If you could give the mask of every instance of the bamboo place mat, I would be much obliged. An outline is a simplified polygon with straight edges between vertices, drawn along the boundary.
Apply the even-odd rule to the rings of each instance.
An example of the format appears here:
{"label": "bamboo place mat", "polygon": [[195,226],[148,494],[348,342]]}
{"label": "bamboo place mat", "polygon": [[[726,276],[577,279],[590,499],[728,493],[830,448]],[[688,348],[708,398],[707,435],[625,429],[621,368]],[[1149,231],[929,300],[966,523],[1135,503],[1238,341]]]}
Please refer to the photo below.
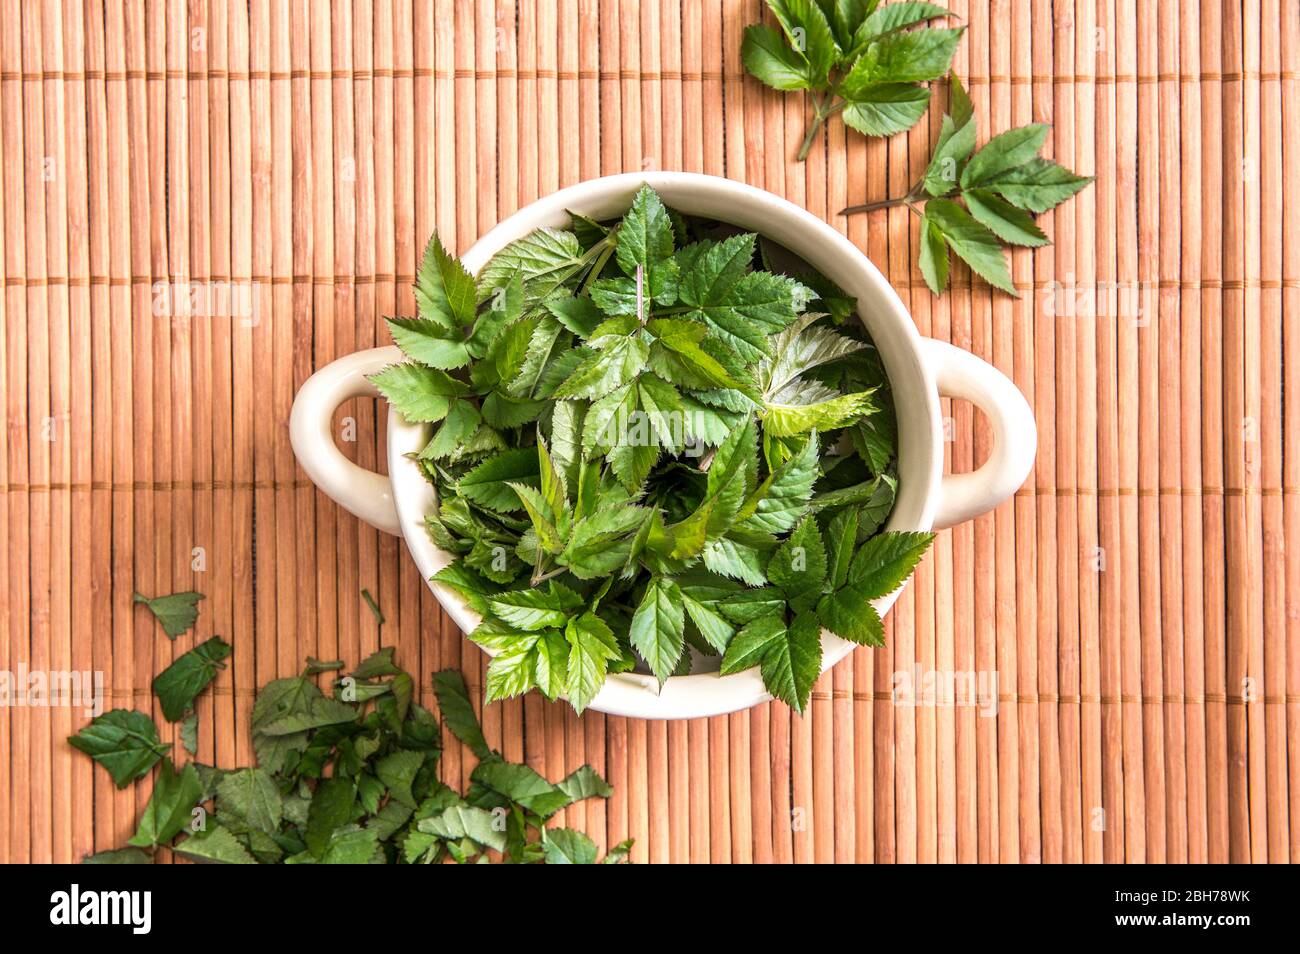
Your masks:
{"label": "bamboo place mat", "polygon": [[[1041,437],[1035,473],[1011,503],[941,536],[887,621],[888,648],[857,651],[819,681],[805,717],[769,704],[728,717],[669,724],[573,713],[532,696],[484,711],[489,742],[554,779],[588,761],[614,783],[613,798],[572,808],[564,819],[607,845],[634,836],[639,861],[1279,861],[1300,858],[1300,590],[1300,535],[1300,243],[1284,229],[1300,174],[1300,20],[1296,0],[1213,3],[1016,0],[952,6],[970,27],[955,64],[972,89],[982,136],[1036,119],[1054,124],[1046,151],[1097,183],[1040,222],[1056,244],[1013,256],[1017,301],[960,272],[946,297],[932,298],[915,268],[916,224],[904,208],[844,219],[840,207],[904,193],[925,165],[946,91],[918,128],[887,141],[862,139],[835,120],[804,166],[793,161],[808,105],[743,77],[738,55],[743,27],[761,17],[758,0],[588,0],[407,3],[397,0],[0,1],[0,213],[4,263],[0,350],[7,446],[0,458],[0,656],[8,668],[104,670],[111,705],[158,711],[148,683],[172,657],[216,632],[235,645],[230,667],[200,700],[200,760],[247,765],[253,687],[297,671],[306,655],[352,660],[391,643],[430,703],[429,672],[457,665],[480,695],[484,657],[439,610],[400,543],[361,524],[309,486],[290,452],[286,419],[297,387],[332,358],[388,341],[381,316],[415,311],[410,287],[420,247],[435,228],[460,252],[504,216],[563,185],[622,170],[683,169],[729,176],[783,195],[846,231],[897,287],[922,332],[968,348],[1010,374],[1034,405]],[[86,721],[79,708],[0,709],[0,847],[8,861],[65,861],[125,842],[152,786],[114,790],[106,773],[63,741]],[[894,673],[997,673],[997,708],[893,705]],[[171,643],[130,595],[204,591],[198,630]],[[968,470],[986,454],[991,433],[967,404],[952,405],[951,467]],[[159,289],[190,282],[252,288],[254,311],[200,302],[159,308]],[[384,428],[372,401],[344,407],[356,431],[347,453],[379,467]],[[456,747],[445,756],[448,778],[464,781],[472,761]],[[383,609],[382,628],[361,599],[364,587]]]}

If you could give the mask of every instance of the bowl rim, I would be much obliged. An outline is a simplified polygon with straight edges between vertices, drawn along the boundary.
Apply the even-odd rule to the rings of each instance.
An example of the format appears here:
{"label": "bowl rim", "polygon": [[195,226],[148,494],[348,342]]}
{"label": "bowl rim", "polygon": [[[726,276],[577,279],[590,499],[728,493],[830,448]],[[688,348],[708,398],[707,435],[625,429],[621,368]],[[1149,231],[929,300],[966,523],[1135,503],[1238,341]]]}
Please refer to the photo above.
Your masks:
{"label": "bowl rim", "polygon": [[[648,171],[607,176],[571,185],[521,208],[482,236],[460,259],[475,274],[502,247],[541,226],[566,227],[571,210],[602,219],[622,213],[639,187],[650,184],[669,205],[690,214],[706,215],[771,237],[858,298],[858,313],[882,356],[894,398],[899,444],[899,491],[887,530],[929,530],[934,524],[943,465],[942,428],[934,370],[924,358],[921,337],[903,301],[872,262],[839,231],[792,202],[746,183],[700,173]],[[631,672],[611,675],[588,708],[608,714],[651,719],[697,718],[736,712],[772,699],[756,668],[723,677],[715,672],[670,677],[661,689],[655,676]],[[480,619],[457,592],[429,578],[454,558],[435,546],[424,526],[424,516],[435,504],[435,492],[412,458],[427,443],[432,425],[407,423],[391,409],[388,418],[388,468],[402,536],[421,573],[445,611],[467,636]],[[823,674],[857,646],[823,629]],[[896,591],[872,603],[883,617],[903,593],[907,580]]]}

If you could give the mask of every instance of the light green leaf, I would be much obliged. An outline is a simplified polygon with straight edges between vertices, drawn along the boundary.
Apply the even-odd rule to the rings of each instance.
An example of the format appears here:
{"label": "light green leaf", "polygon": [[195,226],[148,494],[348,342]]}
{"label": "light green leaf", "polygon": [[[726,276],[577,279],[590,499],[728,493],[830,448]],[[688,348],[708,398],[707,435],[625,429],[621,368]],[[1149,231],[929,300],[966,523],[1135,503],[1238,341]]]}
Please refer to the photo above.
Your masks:
{"label": "light green leaf", "polygon": [[719,653],[724,653],[736,631],[735,627],[710,604],[703,603],[684,593],[682,599],[684,608],[705,642]]}
{"label": "light green leaf", "polygon": [[811,433],[801,450],[778,468],[755,492],[757,499],[753,516],[746,522],[749,527],[771,533],[783,532],[794,526],[811,496],[813,483],[818,475],[818,460],[819,446],[816,433]]}
{"label": "light green leaf", "polygon": [[481,423],[481,417],[478,410],[471,402],[461,399],[456,399],[451,402],[445,418],[433,437],[419,455],[422,460],[438,460],[447,458],[457,453],[476,431]]}
{"label": "light green leaf", "polygon": [[[952,28],[930,28],[908,32],[892,32],[871,39],[866,49],[842,82],[843,96],[857,101],[866,88],[874,85],[922,82],[937,79],[949,71],[952,59],[965,27]],[[870,16],[860,30],[859,35],[869,28],[872,21]],[[883,19],[893,4],[877,11]]]}
{"label": "light green leaf", "polygon": [[568,623],[565,634],[570,647],[566,693],[567,699],[579,714],[591,703],[605,680],[609,662],[619,658],[621,654],[616,638],[604,621],[589,611]]}
{"label": "light green leaf", "polygon": [[592,351],[586,358],[556,390],[552,396],[556,399],[586,398],[593,399],[604,396],[632,380],[645,368],[648,358],[648,345],[637,336],[620,337],[608,347],[598,351]]}
{"label": "light green leaf", "polygon": [[488,602],[492,613],[508,625],[523,630],[531,632],[550,627],[563,627],[574,609],[582,605],[582,600],[565,587],[552,580],[545,590],[537,588],[499,593],[489,597]]}
{"label": "light green leaf", "polygon": [[958,128],[951,116],[945,115],[942,121],[941,132],[923,179],[924,188],[932,196],[940,197],[948,194],[957,188],[960,179],[962,164],[973,150],[976,136],[976,128],[973,119]]}
{"label": "light green leaf", "polygon": [[817,614],[821,624],[842,638],[859,644],[879,647],[884,645],[883,624],[869,597],[863,588],[851,583],[820,599],[817,608]]}
{"label": "light green leaf", "polygon": [[541,228],[506,246],[487,263],[478,275],[478,297],[481,302],[487,300],[497,288],[503,286],[517,276],[524,285],[523,309],[527,310],[550,295],[557,287],[569,279],[583,263],[583,251],[576,237],[570,232],[547,228]]}
{"label": "light green leaf", "polygon": [[862,23],[856,33],[857,43],[863,43],[935,18],[950,16],[951,12],[942,7],[926,2],[894,2],[877,7]]}
{"label": "light green leaf", "polygon": [[776,16],[792,47],[801,53],[808,62],[808,74],[811,88],[822,89],[827,87],[829,74],[836,61],[838,51],[832,30],[823,11],[814,0],[768,0],[768,5]]}
{"label": "light green leaf", "polygon": [[781,614],[773,613],[761,616],[744,625],[733,637],[722,659],[720,671],[723,675],[739,672],[759,664],[770,647],[775,643],[785,638],[786,626]]}
{"label": "light green leaf", "polygon": [[671,224],[667,211],[655,191],[648,186],[643,186],[635,196],[631,207],[624,217],[616,238],[616,259],[628,278],[635,278],[641,268],[644,298],[669,305],[676,297],[678,265],[672,259],[674,238]]}
{"label": "light green leaf", "polygon": [[535,686],[536,653],[534,648],[537,638],[536,634],[528,634],[527,639],[493,657],[488,664],[485,692],[485,704],[520,695]]}

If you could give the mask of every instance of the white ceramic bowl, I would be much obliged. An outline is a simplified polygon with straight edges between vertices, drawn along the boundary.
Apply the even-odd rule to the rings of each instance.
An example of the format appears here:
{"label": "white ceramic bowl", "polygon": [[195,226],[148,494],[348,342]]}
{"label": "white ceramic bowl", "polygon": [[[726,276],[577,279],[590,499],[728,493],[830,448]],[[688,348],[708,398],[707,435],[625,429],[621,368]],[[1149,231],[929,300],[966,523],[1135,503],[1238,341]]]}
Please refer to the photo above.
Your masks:
{"label": "white ceramic bowl", "polygon": [[[881,353],[892,387],[899,432],[899,490],[888,530],[942,529],[986,512],[1013,494],[1030,473],[1036,448],[1036,428],[1030,408],[1014,384],[992,366],[950,344],[920,337],[901,300],[870,260],[845,237],[808,212],[773,194],[735,181],[693,173],[647,172],[610,176],[574,185],[527,206],[496,226],[462,257],[467,268],[475,273],[502,247],[541,226],[567,227],[569,209],[599,220],[621,216],[642,184],[650,184],[668,205],[688,214],[724,221],[764,235],[794,252],[857,299],[859,315]],[[418,452],[430,437],[431,425],[408,424],[390,410],[388,429],[388,477],[365,470],[346,459],[337,449],[330,429],[333,412],[345,399],[378,395],[366,376],[403,357],[394,346],[345,355],[316,373],[300,389],[291,414],[291,443],[304,470],[325,493],[355,515],[382,530],[402,536],[426,580],[453,558],[433,545],[423,521],[435,504],[434,490],[407,455]],[[654,676],[631,673],[610,676],[591,708],[611,714],[648,718],[694,718],[732,712],[769,700],[757,668],[729,676],[707,673],[669,678],[660,691]],[[939,395],[971,400],[990,418],[994,439],[989,461],[972,473],[943,476],[943,434]],[[468,633],[479,618],[453,590],[431,581],[430,587],[447,613]],[[823,669],[831,667],[854,649],[854,644],[823,632]],[[896,600],[901,589],[875,603],[882,616]]]}

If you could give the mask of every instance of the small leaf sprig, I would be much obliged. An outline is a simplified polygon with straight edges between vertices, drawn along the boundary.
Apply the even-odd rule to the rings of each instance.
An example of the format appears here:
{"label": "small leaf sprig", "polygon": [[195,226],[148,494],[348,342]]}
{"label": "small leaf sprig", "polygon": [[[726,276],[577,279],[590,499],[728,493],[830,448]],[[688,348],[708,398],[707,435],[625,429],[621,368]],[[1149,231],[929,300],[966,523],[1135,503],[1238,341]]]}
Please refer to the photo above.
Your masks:
{"label": "small leaf sprig", "polygon": [[759,23],[745,30],[741,56],[747,71],[769,87],[784,91],[808,90],[814,113],[796,158],[803,162],[827,119],[839,112],[847,125],[868,136],[889,136],[913,127],[926,111],[931,93],[923,84],[947,74],[964,27],[910,29],[953,14],[936,4],[911,0],[878,6],[878,0],[766,0],[782,30]]}
{"label": "small leaf sprig", "polygon": [[847,215],[905,205],[922,218],[918,265],[928,286],[938,296],[948,286],[950,250],[993,286],[1017,297],[1003,245],[1038,247],[1051,243],[1031,216],[1059,206],[1094,180],[1037,155],[1051,126],[1037,122],[1002,132],[975,151],[977,129],[971,100],[955,74],[950,79],[949,105],[930,161],[921,180],[901,197],[848,207],[840,214]]}

